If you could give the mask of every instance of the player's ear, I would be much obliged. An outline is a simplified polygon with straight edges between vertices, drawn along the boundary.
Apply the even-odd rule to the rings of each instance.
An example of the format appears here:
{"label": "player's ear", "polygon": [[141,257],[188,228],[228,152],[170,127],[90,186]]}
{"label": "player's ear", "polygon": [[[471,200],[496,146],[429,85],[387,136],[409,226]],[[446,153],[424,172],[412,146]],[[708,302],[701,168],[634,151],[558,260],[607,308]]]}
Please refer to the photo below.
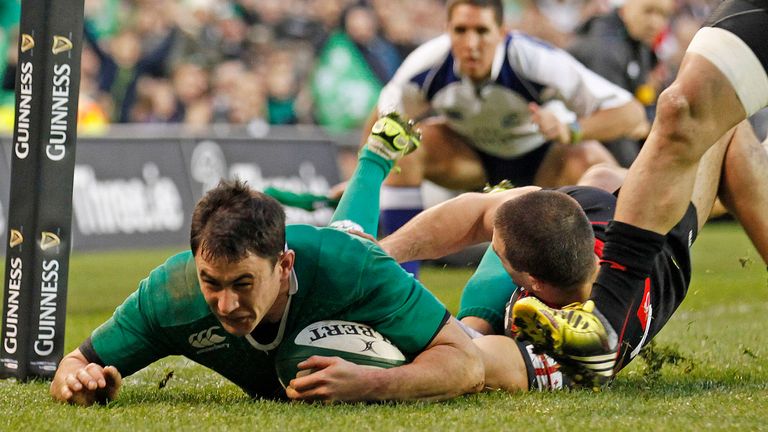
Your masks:
{"label": "player's ear", "polygon": [[527,287],[531,292],[535,294],[539,294],[544,291],[546,283],[542,281],[536,277],[530,274],[531,273],[524,272],[524,278],[527,282]]}
{"label": "player's ear", "polygon": [[281,273],[280,278],[281,280],[289,278],[294,265],[295,259],[295,251],[288,249],[282,253],[278,259],[278,269]]}

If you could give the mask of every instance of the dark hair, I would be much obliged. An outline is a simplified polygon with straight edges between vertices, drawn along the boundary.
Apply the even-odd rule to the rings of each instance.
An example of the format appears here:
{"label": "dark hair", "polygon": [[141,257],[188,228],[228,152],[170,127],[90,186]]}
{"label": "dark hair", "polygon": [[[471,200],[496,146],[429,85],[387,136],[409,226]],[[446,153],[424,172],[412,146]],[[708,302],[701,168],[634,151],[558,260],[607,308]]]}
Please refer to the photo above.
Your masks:
{"label": "dark hair", "polygon": [[506,258],[511,266],[517,270],[526,272],[539,279],[566,290],[586,281],[595,270],[594,259],[594,233],[590,223],[580,205],[567,194],[555,191],[544,190],[523,195],[502,204],[495,215],[494,230],[504,243]]}
{"label": "dark hair", "polygon": [[446,6],[447,16],[449,20],[455,7],[462,4],[466,4],[481,8],[491,8],[494,12],[496,24],[500,26],[503,24],[503,5],[501,0],[449,0]]}
{"label": "dark hair", "polygon": [[192,216],[190,239],[192,252],[196,255],[199,249],[207,260],[214,259],[224,259],[231,263],[244,259],[249,252],[264,258],[271,259],[273,265],[285,246],[285,214],[281,205],[274,199],[260,192],[253,190],[240,180],[230,181],[222,180],[216,187],[206,193],[197,204]]}

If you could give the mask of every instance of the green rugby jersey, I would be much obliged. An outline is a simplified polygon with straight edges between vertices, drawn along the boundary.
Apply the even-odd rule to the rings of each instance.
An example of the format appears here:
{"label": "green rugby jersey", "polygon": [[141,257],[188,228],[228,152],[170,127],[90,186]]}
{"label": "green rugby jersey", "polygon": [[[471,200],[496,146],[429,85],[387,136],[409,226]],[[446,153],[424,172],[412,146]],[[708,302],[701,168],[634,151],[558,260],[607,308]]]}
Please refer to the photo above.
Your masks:
{"label": "green rugby jersey", "polygon": [[[182,355],[221,374],[254,396],[274,397],[283,393],[274,372],[273,357],[277,343],[262,345],[250,336],[238,337],[228,334],[211,312],[200,290],[192,253],[188,251],[173,256],[151,273],[115,312],[109,320],[96,329],[80,349],[88,360],[104,365],[114,365],[125,377],[155,361],[168,355]],[[290,302],[283,335],[289,335],[314,322],[330,319],[344,320],[368,324],[388,338],[411,359],[428,345],[449,316],[444,306],[416,280],[372,242],[329,228],[321,228],[305,225],[288,225],[286,232],[288,247],[296,252]]]}

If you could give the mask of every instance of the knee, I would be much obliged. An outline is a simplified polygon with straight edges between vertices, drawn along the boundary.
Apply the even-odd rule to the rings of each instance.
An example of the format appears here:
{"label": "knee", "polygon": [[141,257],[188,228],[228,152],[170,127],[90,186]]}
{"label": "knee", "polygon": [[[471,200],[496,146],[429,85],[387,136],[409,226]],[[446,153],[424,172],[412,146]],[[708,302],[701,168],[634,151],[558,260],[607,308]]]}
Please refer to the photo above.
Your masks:
{"label": "knee", "polygon": [[708,127],[707,120],[703,118],[696,118],[692,95],[682,86],[674,84],[660,94],[658,100],[655,127],[661,139],[645,143],[654,146],[661,156],[675,159],[696,161],[700,155],[695,151],[699,137],[705,136],[705,132]]}
{"label": "knee", "polygon": [[663,127],[663,132],[684,134],[689,129],[685,127],[693,121],[692,109],[690,96],[683,86],[673,84],[662,92],[659,97],[657,104],[656,122]]}
{"label": "knee", "polygon": [[589,168],[579,180],[577,185],[584,186],[590,186],[602,189],[612,193],[621,186],[626,175],[627,170],[612,164],[602,163]]}

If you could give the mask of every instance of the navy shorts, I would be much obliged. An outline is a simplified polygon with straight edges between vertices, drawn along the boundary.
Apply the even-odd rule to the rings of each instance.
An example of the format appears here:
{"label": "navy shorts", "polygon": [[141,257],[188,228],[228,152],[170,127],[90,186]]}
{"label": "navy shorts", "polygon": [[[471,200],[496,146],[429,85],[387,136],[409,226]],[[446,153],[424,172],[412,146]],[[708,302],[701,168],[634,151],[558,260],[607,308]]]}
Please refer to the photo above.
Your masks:
{"label": "navy shorts", "polygon": [[516,186],[525,186],[532,185],[537,172],[552,145],[552,142],[547,142],[529,152],[514,158],[506,159],[491,155],[473,147],[473,149],[479,157],[485,171],[487,179],[490,185],[495,185],[499,183],[503,180],[508,180]]}

